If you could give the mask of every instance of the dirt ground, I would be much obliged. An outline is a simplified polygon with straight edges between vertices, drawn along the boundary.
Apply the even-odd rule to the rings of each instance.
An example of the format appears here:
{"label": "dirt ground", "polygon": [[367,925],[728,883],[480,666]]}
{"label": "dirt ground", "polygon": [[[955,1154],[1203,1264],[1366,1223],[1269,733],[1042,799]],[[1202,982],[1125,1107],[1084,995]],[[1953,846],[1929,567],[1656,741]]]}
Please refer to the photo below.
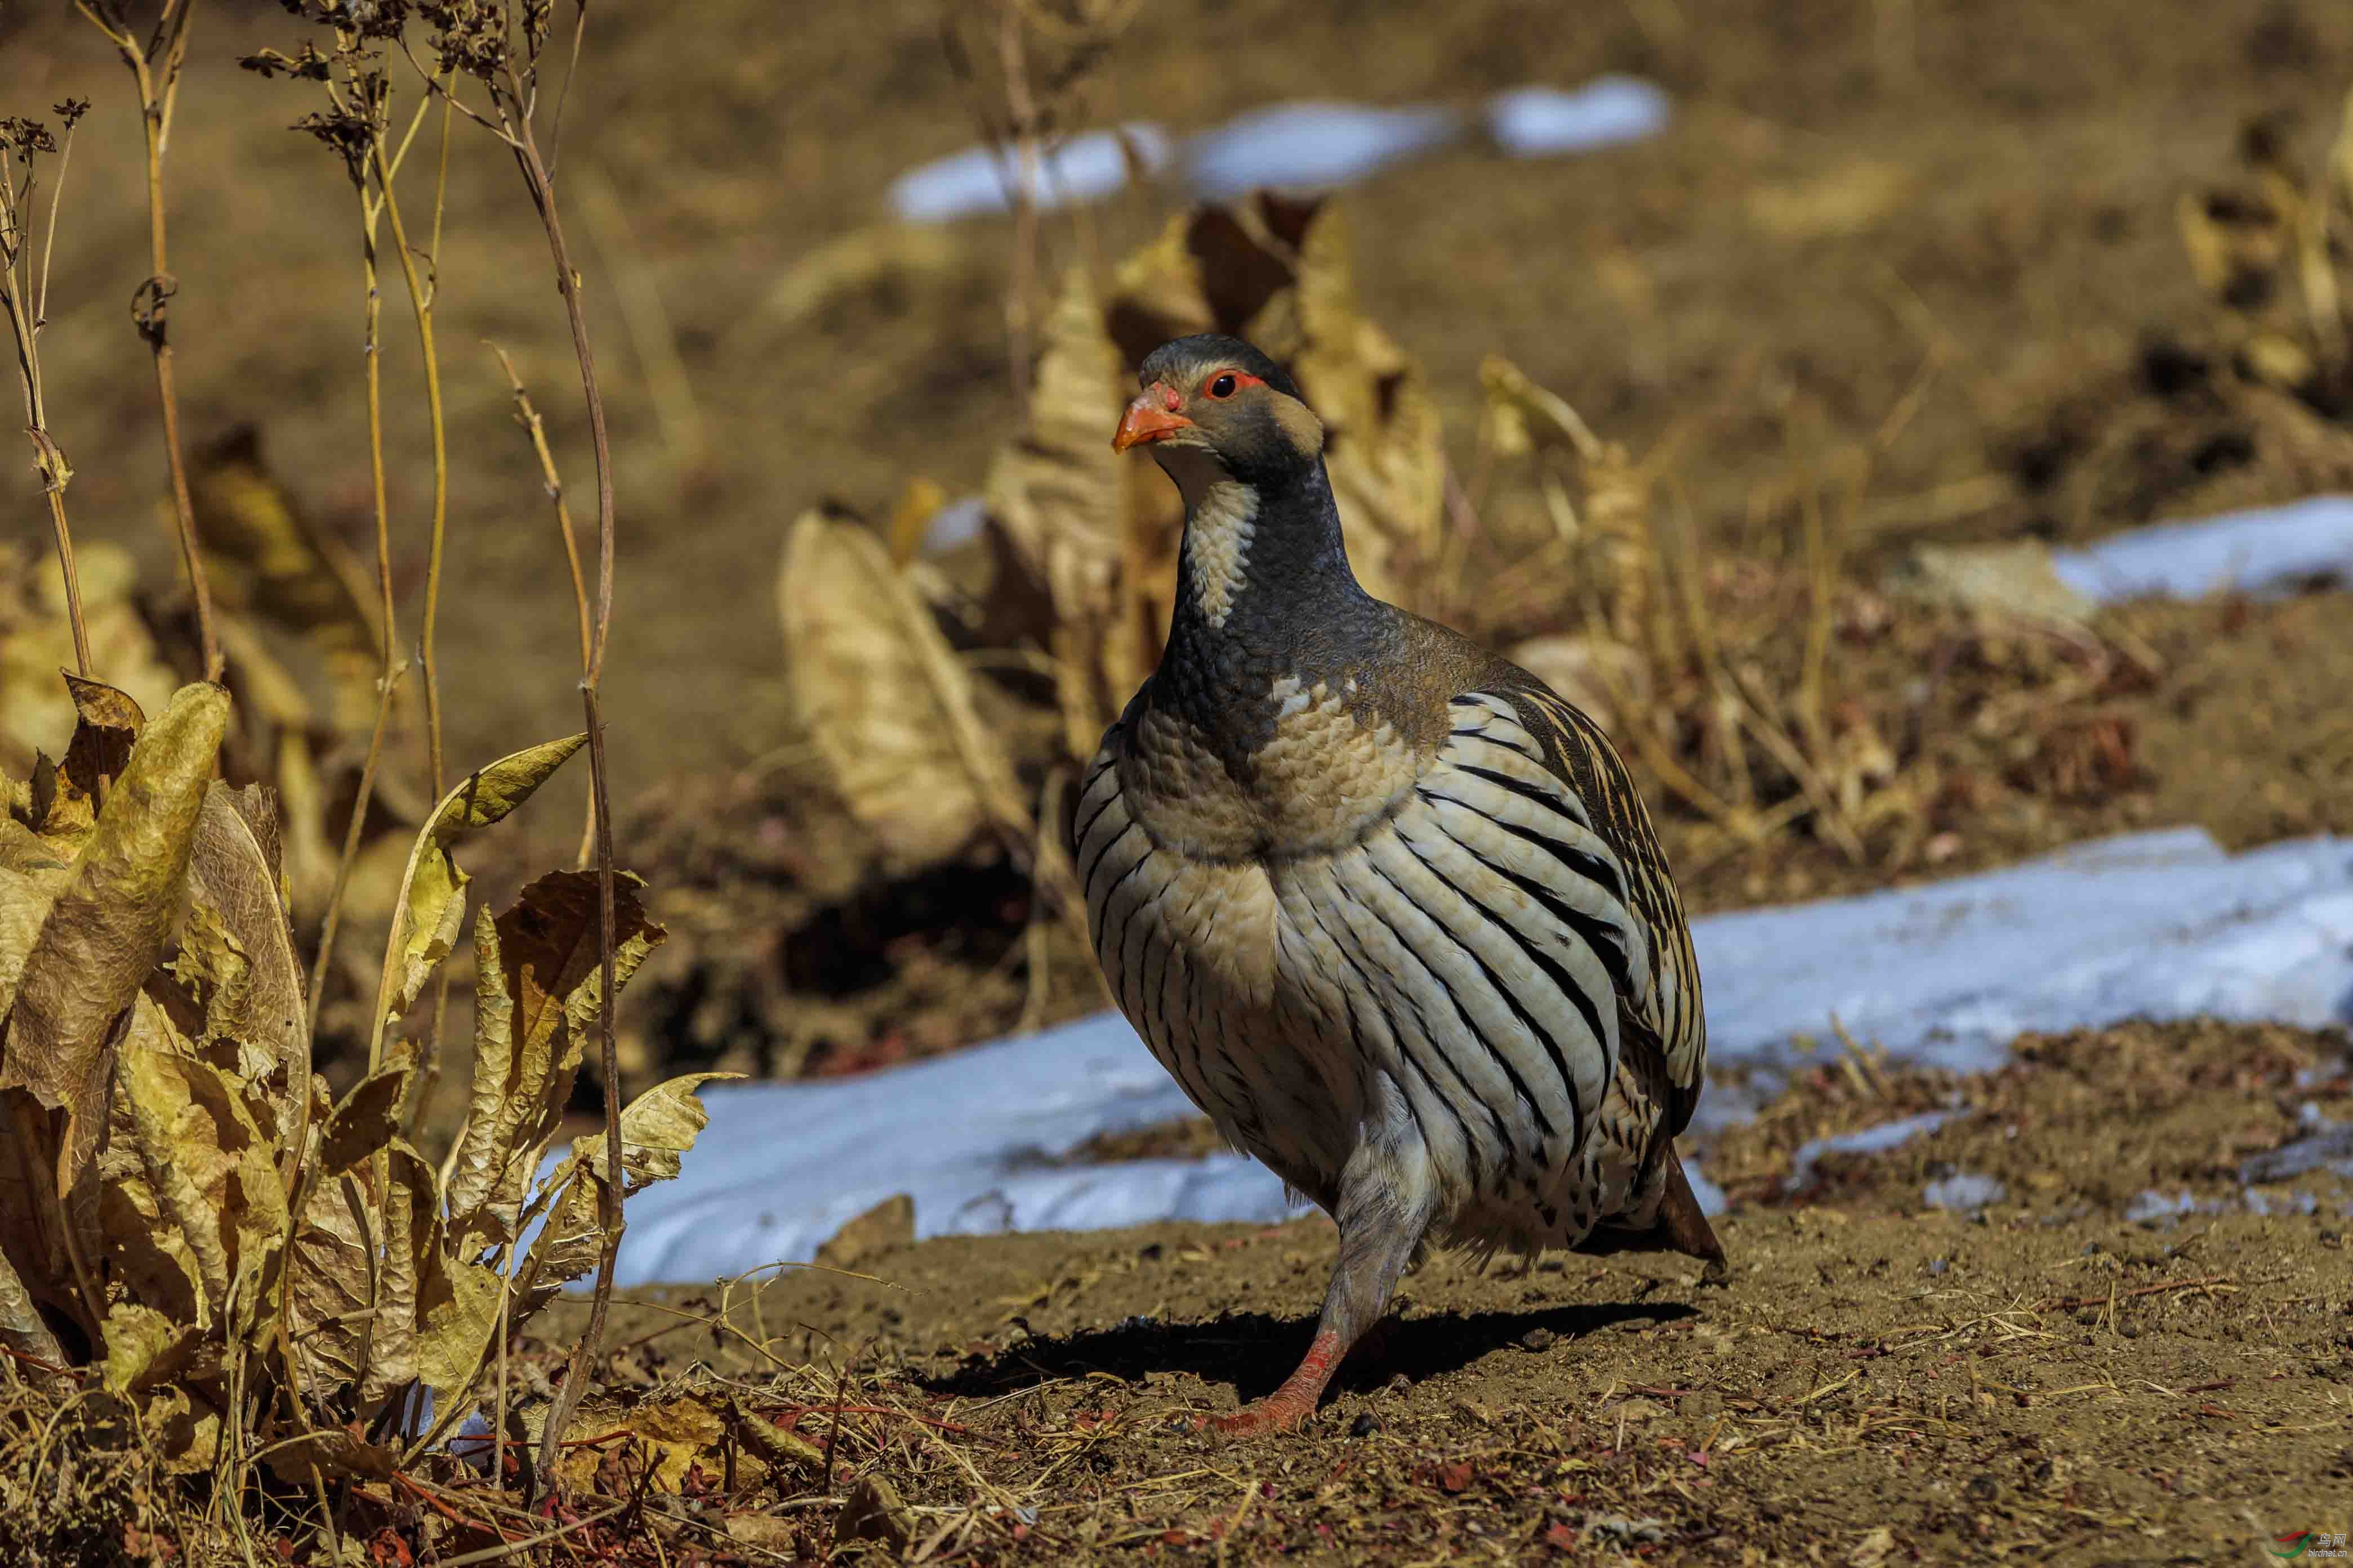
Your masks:
{"label": "dirt ground", "polygon": [[[1704,1156],[1731,1184],[1736,1206],[1718,1226],[1734,1268],[1728,1286],[1702,1288],[1695,1265],[1667,1257],[1431,1262],[1407,1280],[1397,1321],[1300,1436],[1237,1444],[1195,1435],[1191,1421],[1271,1390],[1303,1347],[1334,1251],[1322,1216],[1269,1228],[1194,1226],[882,1245],[850,1258],[851,1275],[799,1270],[727,1296],[702,1289],[617,1310],[635,1379],[665,1387],[699,1356],[761,1388],[765,1357],[796,1365],[787,1426],[834,1450],[831,1496],[883,1477],[906,1506],[907,1540],[943,1560],[1383,1563],[1592,1561],[2196,1563],[2247,1560],[2276,1536],[2352,1527],[2353,1267],[2344,1247],[2353,1182],[2324,1171],[2258,1185],[2259,1216],[2241,1199],[2242,1163],[2298,1139],[2298,1104],[2341,1121],[2353,1108],[2342,1036],[2191,1023],[2025,1038],[2001,1073],[1935,1082],[1828,1067]],[[1788,1188],[1798,1141],[1883,1121],[1927,1103],[1958,1112],[1936,1132],[1883,1154],[1824,1158],[1808,1186]],[[786,1556],[825,1549],[837,1509],[712,1489],[703,1507],[777,1521],[759,1540]],[[2001,1184],[1985,1207],[1954,1213],[1925,1205],[1923,1184],[1959,1172]],[[2189,1195],[2188,1214],[2126,1219],[2143,1192]]]}

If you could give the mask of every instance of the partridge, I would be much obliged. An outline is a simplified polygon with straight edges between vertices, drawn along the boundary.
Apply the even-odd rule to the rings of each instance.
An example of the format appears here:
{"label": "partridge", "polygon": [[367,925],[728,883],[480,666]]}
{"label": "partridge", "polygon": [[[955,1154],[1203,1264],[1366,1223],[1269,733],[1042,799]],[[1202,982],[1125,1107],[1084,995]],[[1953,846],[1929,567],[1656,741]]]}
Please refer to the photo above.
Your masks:
{"label": "partridge", "polygon": [[1113,446],[1145,447],[1180,490],[1187,512],[1165,657],[1105,736],[1074,806],[1071,833],[1097,955],[1119,1007],[1221,1134],[1333,1216],[1339,1255],[1311,1349],[1279,1391],[1215,1426],[1232,1434],[1289,1429],[1311,1415],[1343,1356],[1383,1314],[1398,1279],[1434,1241],[1482,1249],[1672,1250],[1724,1266],[1673,1148],[1699,1095],[1706,1048],[1699,976],[1684,914],[1649,816],[1616,752],[1594,723],[1531,675],[1445,627],[1369,596],[1354,578],[1323,456],[1324,428],[1283,369],[1245,342],[1209,333],[1168,342],[1147,357]]}

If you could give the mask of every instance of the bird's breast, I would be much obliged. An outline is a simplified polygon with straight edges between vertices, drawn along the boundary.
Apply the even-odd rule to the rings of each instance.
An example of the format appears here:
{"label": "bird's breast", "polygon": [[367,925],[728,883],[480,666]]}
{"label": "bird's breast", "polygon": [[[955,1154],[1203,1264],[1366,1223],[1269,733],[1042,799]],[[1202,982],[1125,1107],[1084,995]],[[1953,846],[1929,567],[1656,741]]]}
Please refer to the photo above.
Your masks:
{"label": "bird's breast", "polygon": [[1286,678],[1274,681],[1247,721],[1248,744],[1237,747],[1178,713],[1147,707],[1134,716],[1117,762],[1126,807],[1155,842],[1180,855],[1202,861],[1275,863],[1330,856],[1362,841],[1409,800],[1428,760],[1423,749],[1402,737],[1386,721],[1367,719],[1345,690]]}

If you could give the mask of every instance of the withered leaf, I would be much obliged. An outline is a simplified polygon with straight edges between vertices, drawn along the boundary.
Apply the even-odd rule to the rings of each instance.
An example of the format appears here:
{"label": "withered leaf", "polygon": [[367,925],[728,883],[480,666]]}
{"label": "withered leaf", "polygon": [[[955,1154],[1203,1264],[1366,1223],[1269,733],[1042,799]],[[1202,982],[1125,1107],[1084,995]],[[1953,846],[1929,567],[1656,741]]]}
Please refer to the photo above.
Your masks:
{"label": "withered leaf", "polygon": [[466,777],[439,802],[416,839],[403,878],[386,952],[375,1034],[379,1042],[388,1024],[409,1010],[432,971],[452,949],[465,920],[464,888],[470,880],[451,858],[452,847],[470,833],[501,820],[522,803],[586,742],[584,732],[509,754]]}
{"label": "withered leaf", "polygon": [[[44,843],[14,821],[0,821],[0,1018],[12,1007],[26,964],[52,906],[69,880],[71,863],[47,857]],[[26,841],[28,851],[18,855],[11,839]]]}
{"label": "withered leaf", "polygon": [[[9,1022],[6,1055],[0,1061],[0,1087],[26,1086],[46,1107],[67,1110],[71,1122],[94,1126],[105,1089],[104,1058],[115,1024],[158,961],[174,915],[196,826],[227,721],[229,699],[219,687],[198,684],[183,688],[137,742],[26,963]],[[61,1186],[70,1184],[75,1170],[61,1171]]]}
{"label": "withered leaf", "polygon": [[[209,1312],[205,1283],[193,1251],[150,1179],[134,1099],[121,1085],[122,1065],[117,1061],[116,1088],[107,1107],[109,1135],[95,1167],[98,1192],[91,1251],[104,1259],[108,1276],[132,1300],[164,1312],[175,1322],[196,1323]],[[164,1007],[144,992],[135,999],[124,1038],[126,1049],[172,1057],[195,1057],[195,1046],[177,1031]],[[60,1258],[51,1265],[52,1277],[60,1289],[70,1289],[70,1261]]]}
{"label": "withered leaf", "polygon": [[117,1077],[129,1105],[140,1158],[163,1218],[174,1226],[189,1249],[203,1288],[198,1315],[206,1326],[220,1321],[231,1307],[230,1291],[239,1279],[262,1277],[286,1232],[287,1199],[279,1177],[273,1143],[261,1133],[237,1080],[206,1061],[158,1049],[134,1038],[125,1044]]}
{"label": "withered leaf", "polygon": [[[36,552],[11,540],[0,542],[0,767],[20,774],[28,769],[37,750],[55,750],[79,718],[70,690],[58,682],[59,670],[75,667],[76,649],[60,577],[48,551]],[[83,618],[94,668],[105,671],[110,683],[152,711],[161,711],[181,679],[160,659],[153,637],[135,599],[137,570],[130,552],[111,543],[91,541],[77,545]]]}
{"label": "withered leaf", "polygon": [[[232,994],[224,988],[217,1004],[207,1007],[206,1037],[234,1039],[241,1048],[239,1071],[252,1080],[282,1074],[308,1075],[304,982],[284,905],[275,853],[274,814],[260,785],[239,793],[216,781],[206,791],[189,859],[189,890],[196,905],[212,910],[246,965],[245,983]],[[267,826],[269,843],[256,830],[257,820]]]}
{"label": "withered leaf", "polygon": [[1032,828],[1008,754],[975,715],[970,680],[931,615],[892,565],[882,542],[852,520],[812,510],[788,530],[777,586],[788,686],[801,721],[849,814],[876,835],[894,866],[912,870],[955,857],[987,829],[1024,843]]}
{"label": "withered leaf", "polygon": [[1151,533],[1172,538],[1182,512],[1142,488],[1109,444],[1123,398],[1124,358],[1106,328],[1103,310],[1081,269],[1073,269],[1042,329],[1043,349],[1031,395],[1029,427],[1001,447],[991,464],[986,492],[989,518],[1004,533],[1029,575],[1044,584],[1053,609],[1053,624],[1039,632],[1053,656],[1070,746],[1088,755],[1112,716],[1149,670],[1160,632],[1133,614],[1131,563],[1145,509],[1155,509]]}
{"label": "withered leaf", "polygon": [[378,1069],[362,1079],[329,1113],[322,1132],[312,1180],[336,1176],[389,1146],[401,1129],[401,1107],[413,1068],[406,1062]]}
{"label": "withered leaf", "polygon": [[370,1168],[363,1163],[334,1180],[313,1184],[292,1247],[289,1327],[306,1391],[325,1394],[356,1386],[361,1380],[370,1331],[377,1207],[369,1197]]}
{"label": "withered leaf", "polygon": [[403,1141],[395,1140],[389,1150],[390,1187],[382,1209],[383,1241],[377,1271],[374,1317],[364,1341],[365,1354],[360,1396],[363,1406],[371,1410],[418,1375],[418,1313],[422,1281],[438,1263],[438,1191],[435,1170]]}
{"label": "withered leaf", "polygon": [[263,461],[259,429],[246,424],[193,455],[190,489],[206,554],[215,572],[216,591],[226,608],[257,614],[303,636],[319,652],[335,694],[332,722],[339,733],[364,735],[372,725],[379,660],[375,612],[364,573],[340,546],[317,530]]}
{"label": "withered leaf", "polygon": [[201,1331],[192,1323],[178,1322],[153,1308],[131,1301],[121,1301],[109,1309],[103,1328],[106,1348],[103,1374],[108,1390],[119,1394],[154,1385],[183,1372]]}
{"label": "withered leaf", "polygon": [[[448,1228],[459,1251],[512,1241],[539,1152],[556,1129],[600,1010],[602,984],[597,879],[591,873],[556,872],[530,884],[513,907],[493,920],[486,910],[476,922],[477,987],[475,1065],[469,1118],[448,1169]],[[615,976],[623,986],[666,933],[648,918],[637,897],[639,879],[624,874],[615,881]]]}
{"label": "withered leaf", "polygon": [[[549,1205],[547,1218],[515,1277],[517,1285],[510,1316],[516,1321],[539,1309],[568,1282],[597,1266],[604,1240],[600,1202],[609,1169],[605,1133],[601,1131],[575,1138],[569,1154],[533,1203]],[[625,1108],[621,1119],[624,1198],[647,1184],[673,1177],[709,1118],[696,1092],[704,1083],[739,1079],[730,1072],[682,1075],[654,1087]]]}
{"label": "withered leaf", "polygon": [[420,1281],[417,1310],[417,1374],[445,1409],[467,1392],[492,1350],[505,1277],[491,1268],[436,1253]]}
{"label": "withered leaf", "polygon": [[37,1310],[33,1298],[5,1252],[0,1252],[0,1344],[50,1368],[63,1369],[67,1362],[58,1341]]}
{"label": "withered leaf", "polygon": [[[728,1425],[719,1410],[704,1400],[692,1395],[642,1405],[628,1411],[584,1410],[575,1416],[565,1436],[569,1439],[587,1439],[628,1432],[642,1445],[643,1458],[653,1488],[667,1493],[680,1492],[691,1468],[700,1465],[707,1477],[716,1481],[723,1472],[723,1447]],[[556,1466],[560,1478],[575,1491],[590,1491],[607,1445],[582,1445],[566,1449]]]}
{"label": "withered leaf", "polygon": [[307,1485],[314,1470],[328,1478],[353,1477],[369,1479],[387,1479],[397,1468],[398,1457],[393,1450],[370,1442],[357,1433],[343,1427],[320,1427],[271,1443],[264,1458],[279,1479],[290,1486]]}

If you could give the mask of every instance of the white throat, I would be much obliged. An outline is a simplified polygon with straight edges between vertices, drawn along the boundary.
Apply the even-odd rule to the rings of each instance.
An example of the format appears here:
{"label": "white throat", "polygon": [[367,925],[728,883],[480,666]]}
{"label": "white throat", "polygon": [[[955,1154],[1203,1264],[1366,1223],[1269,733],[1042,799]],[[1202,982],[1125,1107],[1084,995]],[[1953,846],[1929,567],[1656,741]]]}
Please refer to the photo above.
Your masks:
{"label": "white throat", "polygon": [[1188,513],[1184,542],[1185,563],[1200,609],[1212,627],[1223,627],[1242,584],[1258,506],[1258,493],[1231,476],[1213,455],[1201,449],[1169,443],[1153,454],[1180,489]]}

